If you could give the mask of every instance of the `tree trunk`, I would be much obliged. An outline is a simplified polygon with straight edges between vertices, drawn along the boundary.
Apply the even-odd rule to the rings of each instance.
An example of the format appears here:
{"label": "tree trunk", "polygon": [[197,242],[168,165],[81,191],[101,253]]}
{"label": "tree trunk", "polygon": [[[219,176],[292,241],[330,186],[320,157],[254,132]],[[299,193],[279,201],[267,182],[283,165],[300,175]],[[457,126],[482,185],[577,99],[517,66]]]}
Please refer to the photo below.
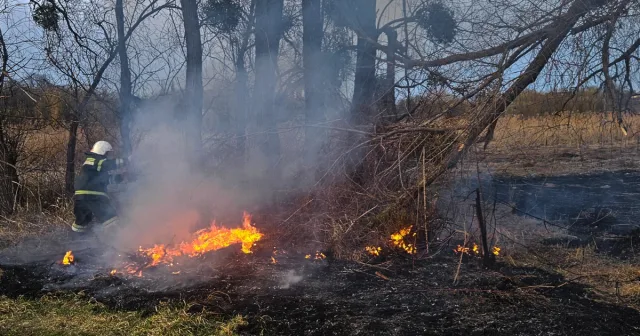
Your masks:
{"label": "tree trunk", "polygon": [[254,129],[259,130],[261,134],[257,138],[258,145],[261,157],[252,159],[257,159],[258,169],[262,175],[263,182],[269,185],[277,185],[281,179],[278,173],[277,165],[280,155],[280,141],[277,132],[277,124],[274,112],[274,102],[277,79],[276,75],[279,47],[282,31],[283,0],[261,0],[256,3],[255,56],[255,64],[256,68],[254,90],[254,110],[256,114]]}
{"label": "tree trunk", "polygon": [[73,195],[75,190],[74,186],[75,174],[75,159],[77,139],[77,134],[79,123],[76,117],[74,116],[72,121],[68,130],[68,137],[66,157],[65,184],[65,190],[69,196]]}
{"label": "tree trunk", "polygon": [[242,39],[237,51],[235,63],[236,80],[235,85],[235,129],[237,141],[236,147],[237,163],[236,170],[244,166],[244,159],[246,152],[246,135],[248,108],[247,96],[249,92],[248,83],[248,75],[245,62],[245,57],[249,47],[250,38],[252,34],[255,16],[255,10],[256,0],[251,0],[248,21],[246,30],[243,34]]}
{"label": "tree trunk", "polygon": [[396,110],[395,85],[396,79],[395,81],[396,69],[395,65],[396,59],[395,54],[398,44],[397,39],[398,35],[396,31],[390,28],[385,33],[388,40],[388,48],[386,52],[387,61],[385,90],[384,101],[385,108],[388,116],[397,116]]}
{"label": "tree trunk", "polygon": [[305,112],[307,127],[305,131],[304,162],[305,171],[311,173],[308,175],[309,181],[316,178],[312,174],[316,169],[320,147],[324,138],[322,129],[314,126],[324,121],[325,117],[323,112],[324,100],[323,87],[327,84],[324,80],[323,62],[321,52],[323,33],[323,18],[322,13],[321,0],[303,0],[302,4],[303,20],[303,56],[304,78],[305,108]]}
{"label": "tree trunk", "polygon": [[[12,149],[5,136],[6,129],[4,126],[4,118],[0,118],[0,184],[0,213],[8,215],[14,210],[14,195],[17,195],[19,183],[18,174],[16,167],[18,157],[17,154],[17,148]],[[4,38],[3,32],[0,28],[0,46],[2,53],[2,65],[0,71],[0,94],[4,95],[4,86],[5,74],[7,69],[9,57]],[[5,115],[8,115],[8,99],[3,99]]]}
{"label": "tree trunk", "polygon": [[188,149],[191,163],[197,168],[202,158],[202,147],[201,130],[203,98],[202,69],[202,49],[200,29],[200,25],[198,19],[198,8],[196,0],[181,0],[181,8],[183,16],[186,46],[186,81],[184,98],[186,109],[186,136]]}
{"label": "tree trunk", "polygon": [[244,162],[243,158],[246,150],[246,143],[245,138],[246,134],[247,112],[248,76],[244,60],[244,52],[238,53],[235,65],[236,78],[235,85],[235,128],[237,140],[236,150],[240,162]]}
{"label": "tree trunk", "polygon": [[16,202],[20,198],[19,191],[19,178],[17,169],[18,153],[17,143],[14,144],[6,140],[5,134],[6,128],[4,127],[3,120],[0,119],[0,204],[0,214],[7,215],[11,214],[15,210]]}
{"label": "tree trunk", "polygon": [[357,44],[357,55],[351,118],[351,122],[356,125],[362,124],[368,121],[374,115],[374,103],[376,83],[375,71],[376,51],[376,46],[371,41],[377,41],[376,14],[376,1],[366,0],[357,0],[357,7],[358,11],[357,18],[357,26],[354,27],[358,37]]}
{"label": "tree trunk", "polygon": [[118,47],[118,53],[120,61],[120,128],[123,156],[128,156],[131,152],[131,142],[130,131],[132,119],[131,116],[132,110],[131,105],[132,101],[131,97],[132,91],[131,75],[129,67],[125,35],[124,21],[123,0],[116,0],[115,10],[117,25]]}

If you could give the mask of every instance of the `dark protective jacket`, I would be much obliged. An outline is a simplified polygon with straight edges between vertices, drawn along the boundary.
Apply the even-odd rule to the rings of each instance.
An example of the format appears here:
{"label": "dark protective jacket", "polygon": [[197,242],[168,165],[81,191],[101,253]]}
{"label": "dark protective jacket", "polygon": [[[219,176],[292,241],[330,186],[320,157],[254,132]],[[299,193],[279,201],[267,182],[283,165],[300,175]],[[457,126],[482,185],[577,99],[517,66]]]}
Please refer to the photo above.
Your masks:
{"label": "dark protective jacket", "polygon": [[104,156],[93,153],[86,153],[87,158],[83,164],[79,175],[75,181],[75,193],[76,199],[80,199],[93,196],[107,196],[106,192],[110,177],[110,172],[123,168],[127,163],[125,159],[108,159]]}

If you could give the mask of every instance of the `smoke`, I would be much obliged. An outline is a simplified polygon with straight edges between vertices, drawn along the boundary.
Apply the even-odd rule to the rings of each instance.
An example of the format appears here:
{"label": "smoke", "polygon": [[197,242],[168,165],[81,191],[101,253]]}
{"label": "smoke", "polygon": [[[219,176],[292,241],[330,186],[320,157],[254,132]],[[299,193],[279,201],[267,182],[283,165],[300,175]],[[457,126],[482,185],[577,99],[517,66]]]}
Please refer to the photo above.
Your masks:
{"label": "smoke", "polygon": [[[237,55],[245,61],[227,65],[236,72],[231,76],[205,82],[202,133],[206,163],[195,167],[191,165],[187,146],[188,124],[175,120],[184,113],[175,101],[178,95],[157,98],[143,105],[135,112],[132,128],[139,141],[134,141],[132,169],[139,173],[122,199],[122,222],[124,226],[113,243],[118,249],[129,250],[156,244],[176,244],[190,239],[194,231],[209,225],[213,219],[233,228],[241,223],[242,211],[270,204],[277,192],[305,191],[317,181],[299,177],[313,171],[316,178],[322,176],[317,167],[328,168],[336,160],[324,150],[329,142],[339,143],[328,131],[317,131],[339,118],[347,105],[339,94],[345,80],[340,74],[348,66],[338,61],[337,50],[344,49],[342,43],[323,43],[322,50],[317,50],[314,59],[319,60],[322,71],[314,75],[310,86],[319,90],[315,94],[318,101],[305,113],[306,102],[302,82],[305,73],[299,70],[297,75],[283,76],[290,69],[300,69],[299,58],[292,56],[282,41],[278,44],[266,37],[267,45],[261,44],[254,30],[240,25],[238,31],[229,36],[229,41],[236,41],[246,33],[253,34],[255,52]],[[264,24],[274,36],[278,34],[277,15],[287,17],[293,10],[285,5],[284,10],[265,9],[257,18],[256,25]],[[203,29],[203,42],[211,31]],[[223,47],[227,43],[224,38],[220,38]],[[228,129],[219,126],[221,121]],[[233,150],[243,147],[239,152]]]}
{"label": "smoke", "polygon": [[289,270],[283,277],[281,280],[280,289],[288,289],[293,285],[298,283],[303,280],[303,276],[301,275],[297,275],[295,271],[293,270]]}
{"label": "smoke", "polygon": [[222,186],[219,177],[208,173],[206,167],[193,167],[189,162],[184,126],[175,121],[173,104],[169,103],[169,99],[160,99],[149,104],[137,113],[133,128],[139,136],[139,141],[134,147],[129,170],[135,174],[133,182],[127,186],[127,192],[121,197],[123,228],[118,234],[114,245],[121,249],[128,250],[160,243],[165,244],[174,244],[189,240],[193,232],[209,225],[215,217],[230,218],[235,223],[225,223],[232,227],[239,226],[242,220],[242,206],[247,203],[240,200],[236,191]]}

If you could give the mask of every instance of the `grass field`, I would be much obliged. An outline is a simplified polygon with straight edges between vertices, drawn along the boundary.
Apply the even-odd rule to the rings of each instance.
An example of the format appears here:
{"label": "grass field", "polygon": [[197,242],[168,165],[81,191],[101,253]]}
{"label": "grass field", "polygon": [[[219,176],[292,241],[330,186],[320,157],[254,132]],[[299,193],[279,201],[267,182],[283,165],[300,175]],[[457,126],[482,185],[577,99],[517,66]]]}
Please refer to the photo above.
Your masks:
{"label": "grass field", "polygon": [[216,315],[200,312],[193,314],[188,312],[189,308],[187,304],[172,306],[158,306],[156,312],[145,316],[139,312],[111,311],[103,305],[92,301],[90,297],[79,295],[68,295],[64,296],[45,296],[35,300],[22,298],[12,299],[5,297],[0,297],[0,334],[5,335],[159,335],[214,335],[227,336],[234,335],[237,328],[245,322],[239,316],[224,320]]}

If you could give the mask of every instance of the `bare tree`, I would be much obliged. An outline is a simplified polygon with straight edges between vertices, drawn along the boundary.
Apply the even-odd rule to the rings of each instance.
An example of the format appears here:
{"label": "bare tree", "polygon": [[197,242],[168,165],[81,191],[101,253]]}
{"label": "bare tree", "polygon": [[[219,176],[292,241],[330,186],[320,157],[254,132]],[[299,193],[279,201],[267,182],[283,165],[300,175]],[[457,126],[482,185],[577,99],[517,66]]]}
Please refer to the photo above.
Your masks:
{"label": "bare tree", "polygon": [[[95,4],[75,7],[63,2],[46,1],[40,2],[31,0],[34,7],[34,20],[50,34],[45,49],[48,61],[64,76],[83,90],[82,94],[77,96],[81,100],[69,119],[66,168],[65,177],[65,188],[69,194],[73,194],[76,159],[76,153],[78,130],[83,117],[87,114],[86,109],[102,81],[105,74],[113,61],[118,55],[119,50],[117,41],[113,37],[114,33],[109,19],[111,11]],[[132,24],[120,40],[126,43],[138,26],[148,18],[166,8],[174,8],[173,2],[169,1],[164,3],[156,0],[152,0],[143,5]],[[86,31],[96,31],[101,32],[100,36],[85,36]],[[57,25],[60,18],[64,25]]]}
{"label": "bare tree", "polygon": [[[10,107],[5,97],[3,106],[4,112],[0,117],[0,180],[2,191],[0,195],[0,213],[6,214],[11,212],[13,208],[13,195],[17,193],[17,187],[19,182],[17,168],[17,159],[16,146],[12,146],[9,138],[8,140],[6,111]],[[8,64],[9,60],[9,56],[3,32],[0,29],[0,50],[2,53],[2,66],[0,76],[0,93],[5,94],[5,82]]]}
{"label": "bare tree", "polygon": [[181,8],[183,16],[184,29],[186,45],[186,56],[187,60],[186,73],[186,82],[184,98],[184,103],[186,106],[187,136],[188,148],[194,164],[200,161],[197,156],[201,155],[202,142],[201,135],[202,109],[203,92],[202,75],[202,46],[197,0],[181,0]]}
{"label": "bare tree", "polygon": [[324,113],[323,109],[324,101],[324,69],[322,57],[323,23],[323,18],[321,0],[303,0],[302,4],[303,20],[303,58],[304,78],[305,100],[306,122],[308,126],[305,132],[305,167],[310,171],[314,171],[313,167],[317,161],[318,150],[322,140],[322,130],[315,125],[324,120]]}
{"label": "bare tree", "polygon": [[376,27],[376,1],[356,0],[354,3],[356,10],[356,22],[353,28],[357,34],[358,38],[357,47],[357,55],[354,85],[354,92],[352,104],[351,122],[357,125],[366,122],[373,114],[376,84],[375,66],[377,49],[373,42],[377,40],[378,33]]}
{"label": "bare tree", "polygon": [[277,64],[282,33],[283,0],[265,0],[256,2],[255,45],[255,77],[253,107],[255,115],[254,130],[260,129],[264,132],[257,140],[261,153],[264,157],[267,171],[266,181],[276,183],[279,179],[277,175],[277,165],[280,154],[280,141],[276,127],[276,120],[274,116],[274,99],[277,80]]}
{"label": "bare tree", "polygon": [[[407,15],[384,24],[378,31],[387,32],[404,28],[403,38],[406,48],[392,47],[393,41],[385,45],[374,39],[369,40],[380,52],[388,53],[387,60],[396,59],[396,65],[406,70],[408,87],[430,94],[437,93],[447,97],[447,103],[429,116],[412,115],[414,111],[409,110],[399,123],[372,131],[372,138],[358,143],[358,149],[367,147],[367,155],[360,166],[373,167],[364,180],[379,193],[381,185],[403,189],[410,184],[419,186],[407,188],[404,201],[419,199],[417,195],[443,173],[456,165],[461,157],[477,143],[483,141],[486,146],[491,141],[498,119],[524,90],[533,85],[561,85],[576,90],[582,86],[602,82],[613,107],[620,111],[619,92],[633,92],[632,70],[638,67],[639,29],[634,22],[639,12],[639,4],[635,1],[577,0],[559,3],[550,1],[535,4],[498,2],[461,5],[452,10],[443,3],[434,4],[414,3]],[[454,128],[447,125],[447,114],[461,106],[465,108],[464,125]],[[423,171],[423,176],[408,174],[397,176],[394,172]],[[384,158],[372,164],[374,153]],[[621,113],[617,112],[615,118],[622,127]],[[607,71],[615,83],[607,82]],[[391,138],[398,142],[393,145],[388,142]],[[395,146],[399,151],[389,150]],[[391,58],[391,50],[396,50]]]}
{"label": "bare tree", "polygon": [[120,114],[122,151],[127,157],[131,152],[131,130],[132,92],[131,72],[129,66],[129,60],[127,54],[127,45],[125,37],[125,28],[124,23],[125,19],[123,5],[123,0],[116,0],[115,7],[115,14],[117,25],[117,34],[118,46],[117,46],[120,63]]}

